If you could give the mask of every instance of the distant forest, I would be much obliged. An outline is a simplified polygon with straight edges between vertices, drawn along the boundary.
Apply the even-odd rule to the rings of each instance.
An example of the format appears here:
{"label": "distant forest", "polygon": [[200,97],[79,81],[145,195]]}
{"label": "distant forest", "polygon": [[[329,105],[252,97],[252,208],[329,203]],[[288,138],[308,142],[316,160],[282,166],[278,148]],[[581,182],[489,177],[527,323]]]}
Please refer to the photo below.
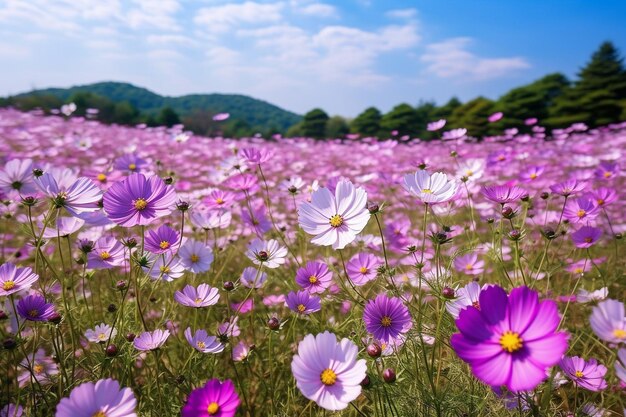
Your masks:
{"label": "distant forest", "polygon": [[[479,137],[498,134],[506,128],[526,128],[524,121],[529,118],[537,118],[540,124],[549,128],[563,128],[579,121],[593,127],[626,120],[626,70],[620,53],[611,42],[604,42],[592,55],[590,60],[580,71],[576,80],[570,80],[561,73],[550,74],[525,86],[514,88],[496,100],[479,97],[464,103],[454,97],[440,107],[432,102],[421,102],[414,106],[403,102],[384,114],[375,107],[369,107],[352,120],[339,116],[330,116],[322,109],[313,109],[302,117],[262,101],[239,95],[195,95],[180,97],[162,97],[145,89],[122,83],[101,83],[68,89],[46,89],[0,99],[0,106],[11,106],[24,110],[39,108],[47,112],[72,102],[78,107],[73,115],[84,116],[89,108],[99,110],[95,118],[105,123],[132,124],[145,123],[150,126],[184,124],[186,129],[205,135],[221,134],[234,137],[250,136],[259,133],[267,137],[276,133],[317,138],[340,138],[350,133],[386,139],[394,135],[431,140],[437,135],[426,130],[427,123],[440,119],[448,120],[445,129],[466,128],[469,135]],[[212,116],[220,112],[229,112],[232,116],[227,122],[213,123]],[[505,117],[494,123],[489,123],[488,116],[501,111]]]}

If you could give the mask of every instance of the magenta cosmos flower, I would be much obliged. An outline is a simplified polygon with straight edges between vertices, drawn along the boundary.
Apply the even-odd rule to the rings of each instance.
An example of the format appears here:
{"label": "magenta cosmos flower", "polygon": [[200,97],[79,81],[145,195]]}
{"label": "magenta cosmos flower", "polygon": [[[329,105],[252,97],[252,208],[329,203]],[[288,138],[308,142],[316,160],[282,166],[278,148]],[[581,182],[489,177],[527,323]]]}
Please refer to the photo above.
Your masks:
{"label": "magenta cosmos flower", "polygon": [[356,286],[361,286],[372,280],[376,279],[378,271],[378,267],[382,265],[382,262],[379,258],[372,254],[362,252],[355,255],[349,260],[346,266],[348,277]]}
{"label": "magenta cosmos flower", "polygon": [[491,286],[482,291],[479,298],[480,310],[470,307],[460,312],[456,324],[460,332],[451,336],[451,345],[459,357],[469,364],[474,375],[486,384],[493,386],[506,386],[511,392],[516,392],[532,390],[547,377],[547,368],[557,364],[567,349],[567,333],[557,331],[560,319],[555,301],[539,301],[538,293],[526,287],[513,288],[509,297],[499,286]]}
{"label": "magenta cosmos flower", "polygon": [[487,186],[483,187],[483,195],[491,201],[502,204],[510,203],[519,199],[525,195],[527,191],[517,186],[498,185],[500,186]]}
{"label": "magenta cosmos flower", "polygon": [[176,291],[174,295],[175,301],[184,306],[198,308],[207,307],[216,304],[219,299],[219,289],[210,287],[208,284],[202,283],[196,288],[190,285],[185,286],[182,291]]}
{"label": "magenta cosmos flower", "polygon": [[462,255],[454,259],[454,268],[458,271],[468,275],[479,275],[484,272],[484,268],[485,262],[478,259],[478,254],[474,252]]}
{"label": "magenta cosmos flower", "polygon": [[32,160],[28,159],[21,160],[17,159],[12,159],[5,164],[3,169],[0,172],[0,190],[5,192],[7,194],[14,192],[21,194],[31,194],[36,191],[33,180],[32,167]]}
{"label": "magenta cosmos flower", "polygon": [[440,120],[432,122],[429,122],[427,125],[427,130],[430,131],[435,131],[439,130],[445,126],[446,124],[446,120],[444,119],[440,119]]}
{"label": "magenta cosmos flower", "polygon": [[388,297],[384,294],[380,294],[373,300],[369,300],[365,307],[363,317],[367,331],[373,335],[376,339],[386,343],[390,343],[411,329],[412,325],[411,317],[407,308],[398,297]]}
{"label": "magenta cosmos flower", "polygon": [[38,275],[34,274],[30,267],[19,268],[11,263],[5,263],[0,266],[0,296],[7,296],[29,288],[38,280]]}
{"label": "magenta cosmos flower", "polygon": [[92,250],[88,254],[88,261],[87,266],[91,269],[109,269],[120,266],[124,263],[124,246],[113,237],[102,237],[96,241]]}
{"label": "magenta cosmos flower", "polygon": [[61,399],[57,407],[55,417],[125,417],[137,417],[135,410],[137,402],[133,392],[130,388],[121,388],[118,382],[112,379],[102,379],[95,383],[91,382],[84,383],[74,388],[69,397]]}
{"label": "magenta cosmos flower", "polygon": [[158,218],[170,214],[176,201],[174,189],[168,186],[157,176],[146,178],[143,174],[135,173],[112,185],[104,195],[104,208],[110,220],[124,227],[132,227],[138,225],[148,225]]}
{"label": "magenta cosmos flower", "polygon": [[160,254],[175,249],[175,245],[177,245],[179,241],[179,233],[166,225],[162,225],[156,230],[150,230],[145,239],[145,250],[155,254]]}
{"label": "magenta cosmos flower", "polygon": [[181,417],[234,417],[240,402],[239,397],[231,380],[226,380],[222,383],[217,379],[212,379],[206,382],[204,386],[196,389],[191,392],[187,401],[181,411]]}
{"label": "magenta cosmos flower", "polygon": [[370,219],[370,214],[366,207],[367,193],[362,187],[355,188],[353,184],[349,181],[342,180],[337,184],[334,194],[327,188],[323,187],[311,193],[311,202],[303,202],[298,209],[299,224],[306,233],[316,236],[310,241],[316,245],[327,246],[332,245],[333,249],[342,249],[348,244],[355,240],[356,236],[364,229]]}
{"label": "magenta cosmos flower", "polygon": [[56,208],[65,208],[71,215],[76,216],[80,214],[98,211],[100,208],[98,204],[102,197],[102,192],[90,179],[83,177],[76,179],[67,187],[59,184],[53,175],[49,173],[44,173],[43,175],[35,179],[35,183],[41,190],[45,194],[51,199]]}
{"label": "magenta cosmos flower", "polygon": [[607,299],[593,308],[590,320],[591,327],[595,334],[601,339],[607,342],[617,344],[626,342],[626,323],[625,308],[623,303],[612,299]]}
{"label": "magenta cosmos flower", "polygon": [[564,207],[563,216],[571,222],[576,223],[588,222],[596,218],[600,214],[600,210],[595,201],[589,198],[583,196],[571,201]]}
{"label": "magenta cosmos flower", "polygon": [[140,335],[134,339],[133,343],[135,348],[141,351],[155,350],[160,348],[166,341],[170,335],[169,330],[162,330],[158,329],[152,332],[144,332]]}
{"label": "magenta cosmos flower", "polygon": [[604,379],[607,369],[604,365],[598,364],[596,360],[592,358],[588,362],[578,356],[570,357],[564,356],[560,362],[559,365],[567,377],[579,386],[590,391],[600,391],[606,388],[607,384]]}
{"label": "magenta cosmos flower", "polygon": [[307,315],[321,310],[321,302],[320,298],[315,296],[311,296],[309,292],[305,290],[301,290],[303,291],[293,292],[293,291],[288,294],[286,298],[285,303],[291,310],[299,314],[303,315]]}
{"label": "magenta cosmos flower", "polygon": [[293,357],[291,368],[298,388],[305,397],[324,409],[333,411],[345,409],[351,401],[355,400],[361,393],[361,382],[365,378],[367,366],[364,359],[357,360],[358,348],[353,342],[345,338],[338,342],[335,334],[327,332],[314,336],[310,333],[300,342],[297,354]]}
{"label": "magenta cosmos flower", "polygon": [[23,318],[30,321],[47,321],[55,316],[56,312],[53,304],[47,303],[43,296],[36,294],[34,295],[30,295],[19,300],[16,308],[19,315]]}
{"label": "magenta cosmos flower", "polygon": [[410,193],[418,198],[423,202],[428,204],[441,203],[451,200],[456,194],[458,187],[458,183],[453,179],[449,179],[445,173],[439,172],[430,174],[425,170],[420,170],[412,174],[408,174],[404,176],[404,188]]}
{"label": "magenta cosmos flower", "polygon": [[588,248],[595,244],[600,238],[602,234],[601,229],[589,226],[583,226],[571,235],[572,236],[572,240],[577,248]]}
{"label": "magenta cosmos flower", "polygon": [[326,264],[320,262],[310,261],[305,266],[298,269],[295,280],[300,287],[311,293],[322,293],[331,285],[332,279],[332,273]]}

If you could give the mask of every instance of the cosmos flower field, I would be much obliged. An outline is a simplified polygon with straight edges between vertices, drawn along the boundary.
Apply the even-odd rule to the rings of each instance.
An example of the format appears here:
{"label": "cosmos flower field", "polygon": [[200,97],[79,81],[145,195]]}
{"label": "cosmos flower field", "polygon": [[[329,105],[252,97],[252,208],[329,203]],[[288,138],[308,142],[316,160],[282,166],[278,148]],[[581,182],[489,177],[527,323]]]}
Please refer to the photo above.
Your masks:
{"label": "cosmos flower field", "polygon": [[532,119],[524,130],[511,129],[496,137],[469,139],[462,130],[449,131],[442,120],[428,127],[445,139],[428,142],[392,140],[380,141],[370,138],[319,141],[303,138],[203,138],[184,132],[182,127],[162,128],[107,126],[95,121],[0,109],[0,243],[0,416],[114,417],[161,416],[604,416],[626,415],[626,330],[623,234],[626,230],[623,172],[619,170],[626,150],[626,123],[591,129],[581,124],[551,132]]}

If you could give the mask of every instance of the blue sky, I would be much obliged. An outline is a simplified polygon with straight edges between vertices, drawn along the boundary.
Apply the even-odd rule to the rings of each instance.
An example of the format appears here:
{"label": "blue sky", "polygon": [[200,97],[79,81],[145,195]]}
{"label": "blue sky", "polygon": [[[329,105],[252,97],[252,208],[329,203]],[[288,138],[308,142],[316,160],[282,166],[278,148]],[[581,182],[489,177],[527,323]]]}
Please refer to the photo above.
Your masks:
{"label": "blue sky", "polygon": [[400,102],[416,104],[421,100],[434,100],[441,104],[454,95],[465,101],[481,94],[494,99],[511,88],[559,70],[572,78],[603,40],[611,40],[626,53],[626,1],[542,0],[432,0],[410,1],[380,0],[253,0],[235,1],[201,0],[0,0],[0,96],[46,87],[61,87],[109,80],[130,82],[165,95],[218,92],[248,94],[301,114],[314,107],[323,107],[327,112],[352,117],[372,104],[385,112]]}

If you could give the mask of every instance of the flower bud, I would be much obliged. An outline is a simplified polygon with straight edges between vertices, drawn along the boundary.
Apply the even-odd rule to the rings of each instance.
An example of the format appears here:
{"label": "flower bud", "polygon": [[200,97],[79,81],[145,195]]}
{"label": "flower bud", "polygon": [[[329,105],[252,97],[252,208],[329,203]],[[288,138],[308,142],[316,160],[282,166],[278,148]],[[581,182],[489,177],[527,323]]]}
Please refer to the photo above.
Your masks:
{"label": "flower bud", "polygon": [[455,292],[453,288],[447,286],[443,288],[442,293],[443,297],[447,299],[451,299],[455,298]]}
{"label": "flower bud", "polygon": [[388,368],[383,371],[383,380],[388,383],[392,383],[396,381],[396,375],[395,371],[391,368]]}
{"label": "flower bud", "polygon": [[369,356],[373,358],[377,358],[381,356],[382,352],[382,349],[380,345],[376,343],[371,343],[373,344],[368,345],[366,349]]}
{"label": "flower bud", "polygon": [[229,291],[233,291],[235,287],[233,282],[231,281],[225,281],[223,284],[223,286],[224,290]]}
{"label": "flower bud", "polygon": [[267,325],[270,330],[276,331],[280,329],[280,320],[276,317],[272,317],[268,320]]}
{"label": "flower bud", "polygon": [[113,357],[117,355],[118,353],[118,349],[116,345],[114,344],[110,344],[106,347],[105,352],[106,356],[109,357]]}

